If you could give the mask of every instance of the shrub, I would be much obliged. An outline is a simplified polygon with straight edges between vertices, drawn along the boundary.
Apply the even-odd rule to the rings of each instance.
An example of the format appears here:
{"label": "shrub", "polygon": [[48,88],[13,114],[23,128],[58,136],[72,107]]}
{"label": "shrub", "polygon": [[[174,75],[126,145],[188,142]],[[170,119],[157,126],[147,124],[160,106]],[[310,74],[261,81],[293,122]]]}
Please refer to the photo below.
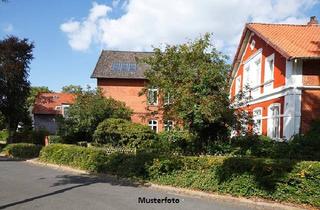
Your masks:
{"label": "shrub", "polygon": [[7,155],[11,157],[24,158],[31,158],[38,157],[41,149],[41,146],[33,144],[27,143],[18,143],[14,144],[10,144],[6,146],[3,150],[3,152]]}
{"label": "shrub", "polygon": [[193,149],[192,148],[193,141],[194,139],[192,135],[188,131],[184,130],[171,130],[173,131],[169,131],[161,132],[159,135],[159,143],[164,145],[167,149],[173,152],[178,153],[187,154],[192,153]]}
{"label": "shrub", "polygon": [[49,135],[49,132],[45,130],[25,130],[27,131],[17,132],[13,134],[12,141],[14,143],[30,143],[40,145],[44,145],[45,137],[45,136]]}
{"label": "shrub", "polygon": [[94,134],[94,140],[98,143],[106,144],[110,144],[113,146],[127,146],[137,148],[144,146],[151,143],[151,141],[156,139],[156,133],[154,132],[147,126],[131,122],[127,120],[121,119],[107,119],[99,124]]}
{"label": "shrub", "polygon": [[1,130],[0,133],[0,141],[5,142],[7,142],[8,136],[9,138],[9,134],[8,130],[4,129],[5,130]]}
{"label": "shrub", "polygon": [[49,144],[52,144],[63,143],[63,138],[61,136],[55,135],[49,135],[48,138]]}
{"label": "shrub", "polygon": [[61,165],[65,165],[93,172],[100,172],[103,168],[104,163],[107,161],[107,153],[102,150],[94,148],[88,148],[79,146],[62,144],[53,144],[45,147],[41,150],[39,159],[42,161],[58,164]]}

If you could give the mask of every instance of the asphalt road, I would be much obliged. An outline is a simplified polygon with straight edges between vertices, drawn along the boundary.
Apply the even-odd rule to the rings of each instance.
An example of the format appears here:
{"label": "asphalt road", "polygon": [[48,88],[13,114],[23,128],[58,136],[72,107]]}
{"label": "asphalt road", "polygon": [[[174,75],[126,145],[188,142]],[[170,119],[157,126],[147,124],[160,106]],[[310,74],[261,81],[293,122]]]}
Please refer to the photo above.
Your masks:
{"label": "asphalt road", "polygon": [[[159,209],[163,210],[178,209],[189,209],[195,210],[199,209],[209,210],[207,209],[216,210],[214,209],[228,210],[257,209],[257,206],[250,206],[246,204],[202,198],[179,195],[146,187],[140,187],[130,183],[120,182],[110,178],[104,178],[78,174],[31,164],[23,161],[7,161],[0,158],[0,209],[55,209],[53,210],[72,209],[78,210],[85,209],[129,210],[142,209]],[[168,198],[179,199],[179,203],[152,203],[139,203],[139,197],[163,199]]]}

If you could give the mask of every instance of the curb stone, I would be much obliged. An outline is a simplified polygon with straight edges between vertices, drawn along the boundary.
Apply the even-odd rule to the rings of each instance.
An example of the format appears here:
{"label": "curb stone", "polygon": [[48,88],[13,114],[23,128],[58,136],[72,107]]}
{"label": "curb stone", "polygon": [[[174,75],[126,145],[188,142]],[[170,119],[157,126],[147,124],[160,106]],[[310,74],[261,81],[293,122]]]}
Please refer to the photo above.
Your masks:
{"label": "curb stone", "polygon": [[[151,188],[175,194],[195,197],[206,198],[221,201],[234,202],[232,203],[240,202],[244,204],[252,205],[258,208],[269,208],[278,209],[289,210],[318,209],[315,207],[307,206],[303,205],[288,203],[284,203],[286,202],[281,203],[274,201],[267,200],[259,198],[252,198],[236,197],[229,195],[223,195],[215,193],[211,193],[202,191],[183,188],[169,186],[156,184],[150,182],[137,184],[141,187]],[[42,166],[73,173],[85,175],[90,175],[106,177],[119,180],[126,181],[130,181],[130,179],[120,178],[119,177],[107,174],[93,174],[88,172],[88,171],[77,169],[71,167],[60,165],[42,162],[36,158],[32,159],[26,160],[26,162],[32,164]]]}

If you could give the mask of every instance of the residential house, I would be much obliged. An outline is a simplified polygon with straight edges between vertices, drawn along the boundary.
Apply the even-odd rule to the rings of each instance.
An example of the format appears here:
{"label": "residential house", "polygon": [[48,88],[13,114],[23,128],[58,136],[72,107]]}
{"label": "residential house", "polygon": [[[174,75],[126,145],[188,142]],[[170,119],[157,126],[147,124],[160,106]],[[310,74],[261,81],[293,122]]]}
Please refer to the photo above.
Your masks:
{"label": "residential house", "polygon": [[159,95],[157,88],[149,89],[147,94],[140,94],[147,82],[144,73],[148,66],[147,64],[138,61],[154,54],[151,52],[115,51],[103,50],[98,61],[91,77],[97,79],[97,87],[102,89],[104,95],[126,103],[126,105],[133,110],[133,114],[131,118],[133,122],[147,125],[152,129],[158,132],[171,129],[173,125],[173,121],[165,121],[163,118],[163,114],[160,108],[164,103],[164,102]]}
{"label": "residential house", "polygon": [[310,18],[310,21],[306,25],[278,24],[250,23],[245,25],[241,38],[232,66],[232,70],[230,84],[230,94],[231,100],[235,101],[235,95],[249,87],[248,93],[250,97],[246,107],[242,107],[252,115],[255,123],[253,127],[253,131],[259,134],[266,135],[275,139],[289,139],[294,135],[300,133],[305,133],[309,128],[312,121],[320,117],[320,26],[315,16]]}
{"label": "residential house", "polygon": [[33,109],[32,111],[34,128],[35,130],[44,129],[50,132],[50,134],[56,134],[58,126],[56,120],[56,116],[67,116],[68,109],[70,105],[74,103],[75,99],[75,95],[68,93],[39,93],[36,97]]}

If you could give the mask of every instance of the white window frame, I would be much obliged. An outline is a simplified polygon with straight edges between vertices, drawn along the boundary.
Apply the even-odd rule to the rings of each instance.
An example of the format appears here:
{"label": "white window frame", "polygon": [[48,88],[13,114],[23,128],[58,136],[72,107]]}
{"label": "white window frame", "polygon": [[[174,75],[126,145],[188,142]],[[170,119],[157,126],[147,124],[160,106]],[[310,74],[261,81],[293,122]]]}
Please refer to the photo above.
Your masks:
{"label": "white window frame", "polygon": [[165,93],[164,98],[164,105],[168,105],[172,104],[171,99],[170,93]]}
{"label": "white window frame", "polygon": [[[281,133],[281,104],[279,103],[272,103],[268,108],[268,123],[267,121],[268,127],[268,136],[271,138],[276,139],[280,139]],[[278,107],[279,111],[279,114],[275,116],[272,114],[273,110],[271,110],[275,107]],[[275,135],[273,135],[273,133],[275,130],[275,122],[276,118],[278,121],[278,128]]]}
{"label": "white window frame", "polygon": [[[258,97],[260,95],[261,85],[261,77],[262,49],[259,49],[256,53],[249,58],[244,64],[244,68],[243,75],[244,78],[243,87],[248,86],[251,91],[251,97],[254,98]],[[258,61],[260,63],[257,65]]]}
{"label": "white window frame", "polygon": [[[149,88],[147,94],[147,101],[148,105],[158,105],[158,89],[156,88]],[[154,96],[150,94],[153,93],[151,94],[157,93],[156,94],[156,101],[154,101],[149,100],[152,98],[152,99],[153,100],[153,97],[151,96]]]}
{"label": "white window frame", "polygon": [[164,120],[164,129],[165,131],[169,131],[173,129],[174,127],[174,122],[171,120]]}
{"label": "white window frame", "polygon": [[241,82],[242,78],[240,74],[239,76],[236,77],[235,86],[235,95],[236,95],[240,92],[241,86]]}
{"label": "white window frame", "polygon": [[[268,92],[272,91],[274,82],[274,74],[275,60],[275,56],[276,55],[272,54],[265,59],[265,64],[264,81],[264,92],[268,93]],[[273,64],[271,68],[270,69],[270,65],[269,65],[272,60]]]}
{"label": "white window frame", "polygon": [[[258,107],[254,109],[253,110],[253,119],[254,123],[253,128],[253,132],[259,135],[263,134],[262,133],[262,118],[263,116],[262,111],[263,111],[262,107]],[[259,119],[260,121],[259,130],[257,130],[257,126],[256,128],[257,122]],[[258,111],[260,111],[260,115],[257,115],[254,113]]]}
{"label": "white window frame", "polygon": [[71,105],[66,104],[62,104],[64,105],[61,105],[61,109],[63,117],[67,117],[67,113],[65,113],[65,108],[68,108],[69,110],[70,106]]}
{"label": "white window frame", "polygon": [[158,121],[153,119],[150,119],[148,123],[148,127],[149,126],[151,130],[155,131],[157,134],[158,130]]}

